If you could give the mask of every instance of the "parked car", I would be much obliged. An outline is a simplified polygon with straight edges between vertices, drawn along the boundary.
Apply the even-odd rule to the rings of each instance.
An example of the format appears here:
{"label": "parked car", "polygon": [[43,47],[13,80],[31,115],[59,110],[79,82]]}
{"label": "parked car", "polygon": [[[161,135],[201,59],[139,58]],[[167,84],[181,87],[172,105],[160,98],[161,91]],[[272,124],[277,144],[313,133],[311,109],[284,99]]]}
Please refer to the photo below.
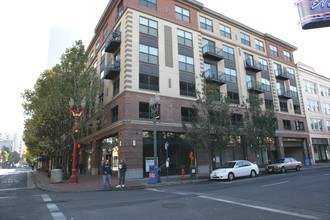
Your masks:
{"label": "parked car", "polygon": [[224,164],[221,168],[213,170],[210,175],[210,179],[213,180],[222,179],[233,180],[234,178],[246,176],[255,177],[259,174],[259,169],[258,165],[249,161],[243,160],[236,160],[232,161],[229,161]]}
{"label": "parked car", "polygon": [[288,157],[281,159],[276,163],[270,164],[266,166],[265,170],[268,172],[279,172],[284,173],[288,170],[293,170],[300,171],[301,167],[302,167],[302,163],[299,161],[298,161],[292,157]]}

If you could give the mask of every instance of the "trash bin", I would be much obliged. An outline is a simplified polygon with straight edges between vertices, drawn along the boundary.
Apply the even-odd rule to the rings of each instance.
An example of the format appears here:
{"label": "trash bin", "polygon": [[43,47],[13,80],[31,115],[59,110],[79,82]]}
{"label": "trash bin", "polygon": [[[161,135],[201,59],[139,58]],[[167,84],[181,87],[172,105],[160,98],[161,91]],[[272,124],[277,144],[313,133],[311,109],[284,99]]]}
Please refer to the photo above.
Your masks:
{"label": "trash bin", "polygon": [[154,184],[158,183],[158,167],[156,166],[150,166],[149,169],[149,184]]}
{"label": "trash bin", "polygon": [[62,169],[55,169],[51,170],[51,183],[61,183],[62,181]]}
{"label": "trash bin", "polygon": [[190,166],[190,179],[196,179],[197,175],[196,177],[196,170],[195,166]]}
{"label": "trash bin", "polygon": [[311,163],[311,159],[309,158],[304,158],[304,166],[308,167],[312,165]]}

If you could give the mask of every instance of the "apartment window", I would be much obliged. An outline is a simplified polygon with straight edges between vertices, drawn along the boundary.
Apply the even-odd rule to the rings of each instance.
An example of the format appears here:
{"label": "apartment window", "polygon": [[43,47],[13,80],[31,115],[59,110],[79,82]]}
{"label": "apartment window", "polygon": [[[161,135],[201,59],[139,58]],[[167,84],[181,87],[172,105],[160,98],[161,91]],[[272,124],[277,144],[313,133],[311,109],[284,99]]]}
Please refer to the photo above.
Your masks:
{"label": "apartment window", "polygon": [[330,114],[330,104],[326,103],[322,104],[324,105],[324,113],[326,114]]}
{"label": "apartment window", "polygon": [[226,59],[230,60],[235,61],[234,54],[234,49],[230,47],[223,45],[222,49],[223,51],[223,57]]}
{"label": "apartment window", "polygon": [[204,63],[204,77],[207,78],[213,78],[218,79],[218,77],[217,66],[214,64],[208,63]]}
{"label": "apartment window", "polygon": [[261,79],[263,90],[266,91],[270,92],[271,90],[270,84],[270,80],[263,78]]}
{"label": "apartment window", "polygon": [[273,110],[274,108],[273,100],[265,99],[265,108],[269,110]]}
{"label": "apartment window", "polygon": [[192,33],[184,31],[180,29],[177,30],[178,42],[179,44],[184,45],[190,47],[192,47],[193,46],[192,41]]}
{"label": "apartment window", "polygon": [[320,112],[319,102],[315,100],[308,99],[307,101],[308,103],[308,110],[314,112]]}
{"label": "apartment window", "polygon": [[194,116],[196,116],[196,113],[194,109],[192,108],[181,107],[181,120],[186,122],[190,122],[192,121]]}
{"label": "apartment window", "polygon": [[240,104],[239,99],[239,94],[235,92],[229,92],[228,90],[227,95],[229,99],[229,103],[234,104]]}
{"label": "apartment window", "polygon": [[289,62],[291,62],[291,57],[289,52],[285,51],[283,51],[284,59]]}
{"label": "apartment window", "polygon": [[140,22],[139,20],[140,28],[140,32],[145,34],[157,37],[158,35],[158,23],[156,21],[149,19],[148,19],[144,17],[140,17]]}
{"label": "apartment window", "polygon": [[286,72],[289,77],[289,78],[294,79],[295,79],[295,74],[293,69],[291,68],[286,68]]}
{"label": "apartment window", "polygon": [[190,11],[179,6],[175,6],[175,11],[176,17],[177,19],[182,20],[186,22],[190,22]]}
{"label": "apartment window", "polygon": [[304,90],[310,93],[315,94],[316,94],[316,84],[311,82],[305,81],[304,79],[303,84]]}
{"label": "apartment window", "polygon": [[322,96],[328,98],[330,98],[330,89],[322,86],[320,86],[321,97]]}
{"label": "apartment window", "polygon": [[124,9],[123,5],[123,1],[121,1],[118,6],[117,9],[117,13],[115,17],[116,22],[120,17],[122,14]]}
{"label": "apartment window", "polygon": [[292,97],[298,97],[297,87],[295,86],[291,86],[290,84],[290,92]]}
{"label": "apartment window", "polygon": [[268,71],[268,65],[267,60],[260,58],[259,59],[260,68],[264,71]]}
{"label": "apartment window", "polygon": [[220,23],[220,36],[221,36],[231,39],[231,29],[228,27],[224,25],[221,25]]}
{"label": "apartment window", "polygon": [[157,9],[156,5],[157,7],[157,0],[139,0],[139,4],[151,9],[155,10]]}
{"label": "apartment window", "polygon": [[294,113],[297,114],[301,114],[301,110],[300,105],[294,105]]}
{"label": "apartment window", "polygon": [[257,50],[262,51],[260,52],[265,52],[264,43],[262,41],[255,39],[255,42]]}
{"label": "apartment window", "polygon": [[118,121],[118,106],[115,106],[115,107],[111,109],[111,122],[113,123]]}
{"label": "apartment window", "polygon": [[283,128],[286,130],[291,130],[291,121],[289,120],[283,120]]}
{"label": "apartment window", "polygon": [[200,27],[203,29],[213,32],[213,25],[211,20],[204,17],[200,16]]}
{"label": "apartment window", "polygon": [[193,57],[191,57],[179,54],[179,70],[188,72],[192,72],[193,74],[194,70],[194,62]]}
{"label": "apartment window", "polygon": [[310,121],[311,129],[315,131],[322,131],[323,129],[323,121],[320,119],[311,118]]}
{"label": "apartment window", "polygon": [[250,39],[249,35],[243,34],[245,33],[240,33],[241,43],[248,46],[251,46]]}
{"label": "apartment window", "polygon": [[226,82],[237,83],[236,69],[235,71],[235,69],[225,68],[225,80]]}
{"label": "apartment window", "polygon": [[139,55],[139,59],[140,61],[154,64],[158,64],[158,48],[156,48],[149,46],[141,44],[140,43]]}
{"label": "apartment window", "polygon": [[277,47],[276,47],[272,45],[269,46],[270,50],[270,51],[273,56],[277,56],[278,58],[279,54],[278,56],[278,51]]}
{"label": "apartment window", "polygon": [[208,40],[204,38],[202,40],[202,47],[203,53],[209,52],[214,53],[216,53],[216,49],[215,42]]}
{"label": "apartment window", "polygon": [[280,64],[274,63],[273,66],[274,72],[276,76],[282,75],[282,68]]}
{"label": "apartment window", "polygon": [[119,77],[117,78],[113,81],[113,96],[117,95],[119,92],[119,88],[120,82]]}
{"label": "apartment window", "polygon": [[295,126],[297,131],[304,131],[304,123],[302,121],[296,120],[295,122]]}
{"label": "apartment window", "polygon": [[139,87],[140,89],[144,89],[156,91],[159,91],[159,77],[157,76],[153,76],[145,74],[140,73],[139,76]]}
{"label": "apartment window", "polygon": [[330,121],[326,121],[326,128],[329,133],[330,131]]}
{"label": "apartment window", "polygon": [[280,101],[280,110],[283,112],[288,112],[288,108],[287,103],[286,101]]}
{"label": "apartment window", "polygon": [[180,81],[180,95],[190,96],[195,97],[195,84],[191,82],[188,82]]}
{"label": "apartment window", "polygon": [[231,113],[231,122],[233,125],[240,126],[240,127],[243,126],[243,115],[241,114],[237,114],[233,113],[232,115]]}
{"label": "apartment window", "polygon": [[103,39],[106,40],[109,33],[108,26],[108,25],[107,23],[103,30]]}
{"label": "apartment window", "polygon": [[139,105],[139,118],[151,118],[150,111],[149,113],[150,108],[149,107],[149,103],[144,102],[140,102]]}

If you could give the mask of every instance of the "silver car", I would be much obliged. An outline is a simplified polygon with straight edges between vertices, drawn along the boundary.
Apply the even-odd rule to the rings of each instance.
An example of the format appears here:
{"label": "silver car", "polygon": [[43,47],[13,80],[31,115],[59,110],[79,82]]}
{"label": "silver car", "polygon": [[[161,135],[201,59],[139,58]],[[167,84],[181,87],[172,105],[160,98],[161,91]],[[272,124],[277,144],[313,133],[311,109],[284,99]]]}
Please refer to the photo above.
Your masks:
{"label": "silver car", "polygon": [[302,167],[302,163],[291,157],[288,157],[281,159],[276,163],[267,165],[265,169],[266,169],[267,172],[279,172],[284,173],[288,170],[293,170],[300,171],[301,167]]}

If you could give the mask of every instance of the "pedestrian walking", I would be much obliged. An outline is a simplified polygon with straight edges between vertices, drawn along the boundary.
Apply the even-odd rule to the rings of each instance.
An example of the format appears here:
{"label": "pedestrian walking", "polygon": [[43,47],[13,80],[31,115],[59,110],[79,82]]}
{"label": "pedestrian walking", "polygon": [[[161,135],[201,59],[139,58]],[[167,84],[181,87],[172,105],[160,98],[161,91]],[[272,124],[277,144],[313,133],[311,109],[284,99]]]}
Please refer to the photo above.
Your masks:
{"label": "pedestrian walking", "polygon": [[107,183],[110,191],[111,186],[111,182],[110,167],[109,160],[106,160],[104,164],[103,163],[102,168],[103,180],[104,190],[106,190],[106,189]]}
{"label": "pedestrian walking", "polygon": [[116,186],[117,188],[124,187],[125,181],[125,177],[127,169],[127,165],[122,158],[121,160],[120,158],[120,162],[118,166],[119,170],[119,184]]}

